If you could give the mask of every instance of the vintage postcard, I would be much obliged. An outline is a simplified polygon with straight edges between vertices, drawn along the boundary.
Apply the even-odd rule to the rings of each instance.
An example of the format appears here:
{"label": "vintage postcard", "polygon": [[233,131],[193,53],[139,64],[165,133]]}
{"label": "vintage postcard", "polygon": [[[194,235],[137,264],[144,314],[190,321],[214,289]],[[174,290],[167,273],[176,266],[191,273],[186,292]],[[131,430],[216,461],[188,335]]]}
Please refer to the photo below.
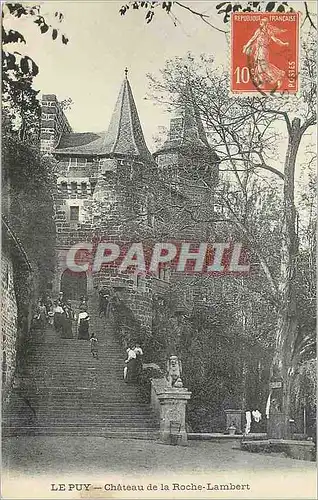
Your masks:
{"label": "vintage postcard", "polygon": [[317,15],[316,2],[120,1],[76,1],[2,2],[2,251],[1,255],[2,315],[1,495],[2,499],[315,499],[316,495],[316,160]]}

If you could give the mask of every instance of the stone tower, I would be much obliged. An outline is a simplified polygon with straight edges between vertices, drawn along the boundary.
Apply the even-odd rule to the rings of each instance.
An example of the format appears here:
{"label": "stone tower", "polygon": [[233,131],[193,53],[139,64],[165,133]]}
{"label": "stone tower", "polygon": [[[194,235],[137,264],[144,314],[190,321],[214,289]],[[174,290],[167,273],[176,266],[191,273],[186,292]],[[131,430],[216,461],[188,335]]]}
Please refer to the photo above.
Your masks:
{"label": "stone tower", "polygon": [[[125,239],[136,238],[138,229],[140,242],[147,231],[149,223],[147,215],[147,186],[149,175],[155,164],[145,142],[136,106],[126,71],[107,132],[99,134],[91,133],[74,133],[68,130],[59,139],[51,151],[57,162],[57,187],[55,195],[55,205],[57,266],[53,288],[56,293],[62,289],[69,298],[76,298],[97,288],[111,284],[119,287],[124,294],[130,290],[134,290],[133,297],[127,297],[128,302],[132,300],[137,314],[139,309],[142,322],[146,323],[150,316],[144,303],[148,297],[148,286],[147,279],[142,280],[131,274],[118,274],[117,269],[103,269],[93,274],[90,266],[85,272],[70,272],[67,265],[66,258],[70,248],[77,243],[96,244],[103,241],[112,241],[121,242]],[[61,118],[56,106],[51,108],[56,111],[50,114],[51,129],[54,131]],[[46,110],[48,100],[53,102],[57,101],[55,96],[43,96],[43,104]],[[138,303],[142,298],[143,305],[140,309]],[[52,136],[51,145],[57,138]],[[46,144],[44,150],[48,151]]]}
{"label": "stone tower", "polygon": [[[195,100],[189,83],[187,81],[185,91],[185,103],[177,109],[170,121],[170,128],[168,137],[161,148],[154,155],[157,163],[160,176],[170,184],[177,198],[178,193],[192,207],[195,214],[195,219],[212,219],[214,210],[214,190],[218,182],[219,170],[219,159],[215,152],[209,144]],[[195,224],[195,232],[181,233],[179,237],[198,238],[199,224]],[[205,235],[206,225],[202,225],[201,237]],[[201,205],[201,212],[194,207]]]}
{"label": "stone tower", "polygon": [[[219,158],[209,143],[203,126],[199,111],[194,98],[190,83],[185,82],[184,104],[177,109],[170,121],[170,128],[167,139],[162,146],[154,155],[158,167],[159,175],[166,185],[170,186],[170,199],[172,207],[180,207],[171,210],[170,217],[175,223],[173,234],[178,241],[197,244],[201,242],[211,242],[215,236],[213,222],[214,214],[214,195],[219,176]],[[203,293],[201,276],[194,277],[185,273],[172,272],[170,276],[171,288],[175,286],[181,311],[186,303],[191,303],[196,297],[200,299]]]}

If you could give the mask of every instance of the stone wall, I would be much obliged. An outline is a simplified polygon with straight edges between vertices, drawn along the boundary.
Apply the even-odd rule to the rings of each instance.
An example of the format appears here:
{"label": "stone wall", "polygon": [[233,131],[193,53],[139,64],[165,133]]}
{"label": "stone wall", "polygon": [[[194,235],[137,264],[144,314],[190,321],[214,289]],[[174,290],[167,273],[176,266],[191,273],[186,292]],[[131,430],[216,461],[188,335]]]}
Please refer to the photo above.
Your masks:
{"label": "stone wall", "polygon": [[17,304],[14,286],[14,276],[13,263],[8,250],[4,248],[2,251],[1,262],[1,274],[2,296],[1,312],[2,334],[2,373],[3,395],[5,398],[11,385],[16,363],[17,320]]}
{"label": "stone wall", "polygon": [[42,153],[43,152],[51,153],[58,143],[63,133],[71,132],[71,128],[60,104],[58,101],[56,96],[52,94],[48,94],[42,96],[41,125],[40,145]]}
{"label": "stone wall", "polygon": [[[95,159],[88,157],[75,158],[66,156],[59,158],[57,186],[54,196],[57,239],[56,246],[58,258],[54,284],[54,292],[58,291],[60,287],[61,277],[66,268],[65,254],[76,243],[92,243],[96,245],[102,241],[117,243],[122,247],[124,241],[136,241],[136,232],[135,225],[136,213],[140,214],[136,230],[140,230],[141,224],[146,230],[147,222],[147,216],[145,210],[147,199],[147,193],[142,182],[132,182],[135,173],[132,167],[131,162],[109,158]],[[113,269],[103,269],[93,276],[89,268],[87,274],[91,289],[111,285],[116,277]],[[139,305],[137,315],[145,322],[145,305]],[[117,276],[116,283],[120,280],[125,288],[132,277],[121,275],[119,280]],[[78,207],[78,220],[72,220],[71,213],[73,207]],[[141,168],[138,163],[134,168]],[[139,234],[139,242],[143,239]],[[129,286],[133,287],[133,281]]]}

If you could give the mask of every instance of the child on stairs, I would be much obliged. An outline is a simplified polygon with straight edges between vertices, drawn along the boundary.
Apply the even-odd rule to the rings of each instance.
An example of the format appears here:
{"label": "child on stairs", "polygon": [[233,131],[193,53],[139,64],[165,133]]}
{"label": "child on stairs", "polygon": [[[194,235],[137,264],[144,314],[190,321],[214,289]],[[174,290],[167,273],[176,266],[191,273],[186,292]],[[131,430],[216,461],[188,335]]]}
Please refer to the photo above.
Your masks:
{"label": "child on stairs", "polygon": [[91,352],[94,358],[98,359],[98,339],[96,338],[94,333],[92,333],[90,340],[91,348]]}

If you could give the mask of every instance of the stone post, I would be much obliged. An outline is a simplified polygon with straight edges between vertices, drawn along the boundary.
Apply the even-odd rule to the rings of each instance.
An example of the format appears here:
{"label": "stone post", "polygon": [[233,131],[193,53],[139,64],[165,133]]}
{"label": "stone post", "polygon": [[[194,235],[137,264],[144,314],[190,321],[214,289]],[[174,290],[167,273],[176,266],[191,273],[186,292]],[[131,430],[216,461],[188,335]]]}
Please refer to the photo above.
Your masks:
{"label": "stone post", "polygon": [[273,376],[270,381],[269,388],[271,397],[270,401],[269,416],[267,428],[267,434],[268,438],[279,439],[288,439],[290,436],[289,420],[289,416],[282,412],[283,388],[283,381],[281,377]]}
{"label": "stone post", "polygon": [[224,410],[226,415],[226,427],[227,431],[233,424],[235,426],[236,432],[237,434],[241,434],[243,432],[244,426],[243,419],[244,415],[244,411],[239,409],[226,409],[228,410]]}
{"label": "stone post", "polygon": [[191,392],[184,388],[166,387],[163,392],[158,393],[157,397],[160,403],[160,439],[163,443],[172,444],[172,436],[171,431],[173,430],[174,424],[179,424],[178,437],[176,444],[183,445],[187,445],[187,436],[185,422],[186,405],[191,396]]}

